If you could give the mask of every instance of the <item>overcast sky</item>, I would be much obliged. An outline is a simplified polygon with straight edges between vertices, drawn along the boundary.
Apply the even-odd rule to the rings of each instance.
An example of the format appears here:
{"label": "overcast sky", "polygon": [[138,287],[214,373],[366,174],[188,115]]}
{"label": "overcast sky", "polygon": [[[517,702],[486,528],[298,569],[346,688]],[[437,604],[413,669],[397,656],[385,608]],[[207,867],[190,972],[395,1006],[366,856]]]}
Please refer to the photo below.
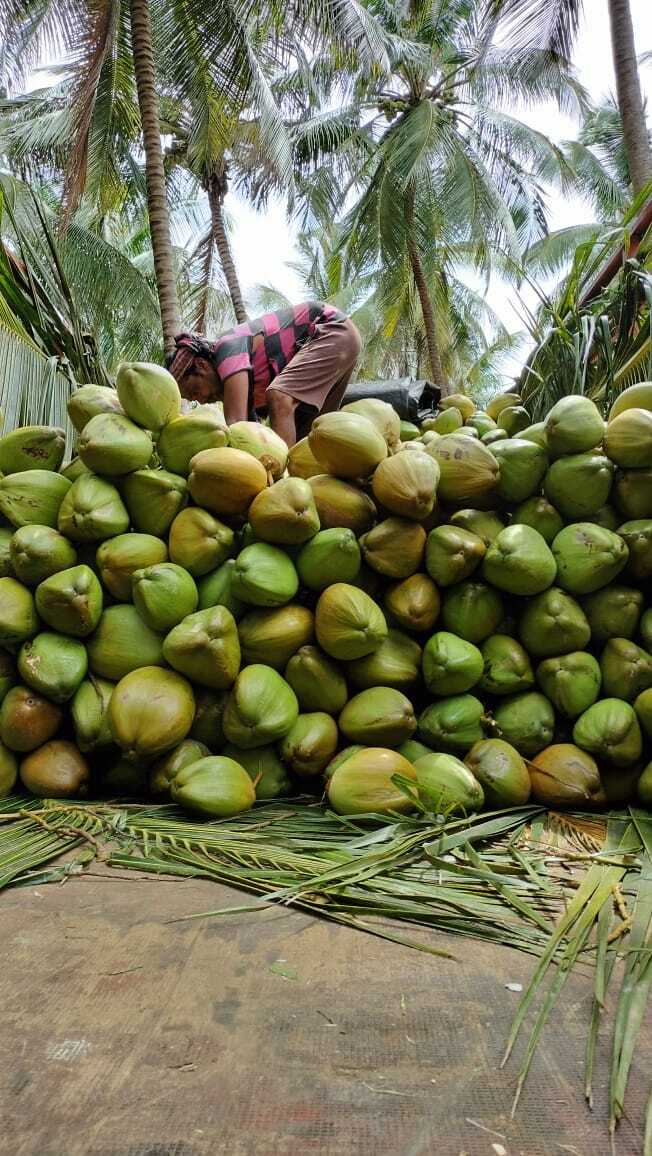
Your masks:
{"label": "overcast sky", "polygon": [[[229,209],[234,226],[232,239],[236,264],[245,292],[258,283],[271,284],[296,301],[304,294],[301,281],[286,263],[293,258],[293,228],[287,224],[283,207],[278,203],[259,215],[234,196],[229,196]],[[576,41],[575,64],[581,81],[596,101],[614,90],[607,0],[584,0],[584,18]],[[560,115],[555,106],[522,112],[525,120],[557,141],[574,137],[578,126],[570,119]],[[592,219],[591,210],[580,200],[575,200],[552,193],[549,202],[551,230]],[[652,0],[630,0],[634,22],[637,54],[652,51]],[[511,330],[519,328],[518,318],[506,290],[491,289],[491,300]],[[652,108],[652,61],[641,67],[641,79],[649,108]]]}

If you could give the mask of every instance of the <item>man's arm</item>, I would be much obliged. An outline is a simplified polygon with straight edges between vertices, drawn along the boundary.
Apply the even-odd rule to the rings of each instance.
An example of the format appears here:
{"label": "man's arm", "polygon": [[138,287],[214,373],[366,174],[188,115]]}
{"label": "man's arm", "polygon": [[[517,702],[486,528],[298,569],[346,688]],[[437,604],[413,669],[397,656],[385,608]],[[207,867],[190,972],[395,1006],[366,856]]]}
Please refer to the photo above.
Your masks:
{"label": "man's arm", "polygon": [[223,402],[225,419],[228,426],[240,421],[248,420],[249,375],[247,371],[241,371],[228,377],[224,383],[224,391]]}

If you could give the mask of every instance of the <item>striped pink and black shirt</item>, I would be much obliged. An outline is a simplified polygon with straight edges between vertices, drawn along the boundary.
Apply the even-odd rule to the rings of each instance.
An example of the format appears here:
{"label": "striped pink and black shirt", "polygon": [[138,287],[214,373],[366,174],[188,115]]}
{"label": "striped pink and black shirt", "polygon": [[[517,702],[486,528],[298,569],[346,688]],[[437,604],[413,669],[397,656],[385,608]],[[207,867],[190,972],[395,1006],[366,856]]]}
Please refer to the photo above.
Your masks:
{"label": "striped pink and black shirt", "polygon": [[[235,373],[245,371],[249,373],[250,393],[254,409],[266,406],[265,391],[273,379],[278,376],[300,348],[313,338],[318,324],[346,320],[346,315],[332,305],[317,301],[310,301],[270,313],[238,325],[218,338],[211,348],[211,360],[222,382]],[[255,351],[252,340],[259,334],[263,336],[263,341]]]}

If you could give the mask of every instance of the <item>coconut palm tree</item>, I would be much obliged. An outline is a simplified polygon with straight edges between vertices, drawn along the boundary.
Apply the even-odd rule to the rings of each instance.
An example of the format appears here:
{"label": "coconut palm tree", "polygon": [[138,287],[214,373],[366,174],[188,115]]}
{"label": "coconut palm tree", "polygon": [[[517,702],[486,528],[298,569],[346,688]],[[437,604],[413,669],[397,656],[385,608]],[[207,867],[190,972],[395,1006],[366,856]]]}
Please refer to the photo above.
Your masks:
{"label": "coconut palm tree", "polygon": [[559,180],[570,182],[572,174],[561,153],[544,134],[532,130],[506,109],[520,100],[531,102],[553,98],[564,108],[582,109],[586,94],[554,54],[547,50],[514,48],[508,39],[496,37],[496,20],[486,15],[483,21],[464,0],[451,0],[438,6],[435,18],[430,4],[416,0],[405,7],[370,6],[391,39],[389,75],[367,75],[353,69],[343,80],[341,68],[330,75],[324,63],[315,74],[324,104],[340,93],[350,94],[350,102],[331,117],[306,115],[295,127],[302,192],[311,212],[327,220],[343,210],[343,250],[351,277],[379,264],[386,272],[388,301],[393,293],[393,271],[407,264],[420,304],[432,378],[446,392],[450,384],[442,361],[435,304],[431,289],[435,272],[440,279],[450,275],[450,254],[465,244],[476,262],[487,270],[495,248],[506,251],[516,263],[524,249],[547,230],[540,178],[555,168]]}
{"label": "coconut palm tree", "polygon": [[[622,121],[624,138],[631,183],[635,196],[652,180],[652,151],[641,91],[631,11],[629,0],[608,0],[612,55],[615,76],[618,107]],[[569,61],[579,25],[583,0],[487,0],[488,9],[494,17],[502,17],[510,26],[523,48],[535,46],[549,49]]]}

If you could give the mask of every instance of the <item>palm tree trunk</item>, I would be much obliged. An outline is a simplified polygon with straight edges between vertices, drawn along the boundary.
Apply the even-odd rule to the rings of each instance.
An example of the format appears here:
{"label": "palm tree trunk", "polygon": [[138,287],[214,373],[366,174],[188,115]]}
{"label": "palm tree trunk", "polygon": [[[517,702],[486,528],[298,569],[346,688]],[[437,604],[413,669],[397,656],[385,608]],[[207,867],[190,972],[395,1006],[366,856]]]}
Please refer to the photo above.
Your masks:
{"label": "palm tree trunk", "polygon": [[237,323],[247,322],[247,314],[241,288],[233,259],[229,240],[226,230],[223,215],[223,203],[227,188],[227,180],[226,167],[222,173],[214,173],[209,180],[207,188],[211,215],[213,236],[231,299]]}
{"label": "palm tree trunk", "polygon": [[635,195],[652,179],[652,153],[645,118],[639,78],[629,0],[609,0],[612,53],[615,74],[618,105],[622,121],[625,146],[632,187]]}
{"label": "palm tree trunk", "polygon": [[149,0],[130,0],[132,48],[139,109],[143,133],[145,161],[148,213],[156,282],[160,308],[164,347],[166,353],[174,351],[174,338],[180,327],[180,312],[173,265],[166,187],[160,131],[159,103],[156,85],[149,6]]}
{"label": "palm tree trunk", "polygon": [[415,232],[414,211],[415,194],[414,185],[408,190],[405,213],[407,230],[407,242],[409,258],[416,287],[420,300],[431,372],[434,384],[440,388],[442,396],[447,396],[451,391],[443,369],[436,332],[436,326],[434,310],[418,249]]}

